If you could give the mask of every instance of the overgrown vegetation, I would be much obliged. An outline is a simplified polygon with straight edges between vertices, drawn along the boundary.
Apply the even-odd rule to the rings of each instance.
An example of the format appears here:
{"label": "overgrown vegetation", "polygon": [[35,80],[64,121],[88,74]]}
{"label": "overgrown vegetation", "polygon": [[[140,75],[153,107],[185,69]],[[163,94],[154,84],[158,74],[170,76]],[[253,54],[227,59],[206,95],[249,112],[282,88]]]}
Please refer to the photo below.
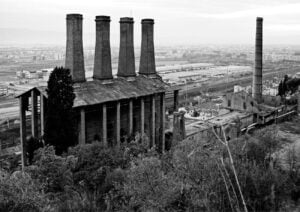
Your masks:
{"label": "overgrown vegetation", "polygon": [[300,86],[300,79],[296,78],[292,78],[287,76],[289,75],[285,75],[283,80],[280,81],[278,88],[278,95],[280,96],[284,96],[289,93],[292,94],[293,94],[297,91],[299,86]]}
{"label": "overgrown vegetation", "polygon": [[[225,140],[221,136],[206,143],[194,140],[184,141],[164,155],[159,155],[153,150],[148,150],[146,144],[133,141],[129,144],[124,144],[120,150],[110,148],[106,148],[99,143],[88,144],[70,148],[66,154],[60,156],[56,155],[53,146],[47,146],[36,151],[32,165],[27,167],[25,173],[17,172],[12,174],[4,173],[0,181],[0,210],[21,211],[138,211],[245,211],[245,207],[249,211],[290,211],[297,203],[300,186],[299,165],[294,162],[300,160],[295,154],[291,159],[289,169],[282,168],[279,164],[275,153],[281,148],[282,141],[277,138],[276,128],[272,127],[256,132],[254,136],[246,135],[237,140],[229,141],[228,146],[224,145]],[[235,169],[233,169],[229,154],[231,154]],[[246,200],[244,207],[242,199]],[[238,177],[238,183],[234,175]]]}

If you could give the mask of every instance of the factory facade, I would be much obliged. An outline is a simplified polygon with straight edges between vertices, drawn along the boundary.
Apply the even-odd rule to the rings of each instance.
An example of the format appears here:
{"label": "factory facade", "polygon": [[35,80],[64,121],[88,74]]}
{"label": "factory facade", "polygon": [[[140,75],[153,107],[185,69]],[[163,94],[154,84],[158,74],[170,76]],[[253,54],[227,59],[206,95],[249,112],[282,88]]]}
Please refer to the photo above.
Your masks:
{"label": "factory facade", "polygon": [[[65,68],[70,69],[74,85],[75,98],[73,108],[77,115],[78,131],[78,144],[90,143],[96,140],[107,146],[119,146],[123,142],[128,142],[135,134],[146,135],[149,139],[149,147],[156,147],[159,151],[164,152],[165,148],[165,95],[166,91],[174,93],[175,108],[178,104],[178,90],[172,90],[161,78],[156,72],[155,61],[153,31],[154,19],[143,19],[141,23],[142,25],[142,35],[140,64],[138,75],[135,70],[135,61],[133,39],[133,30],[134,22],[133,18],[126,17],[120,19],[120,42],[118,72],[116,77],[112,75],[110,39],[110,16],[96,16],[96,40],[93,79],[86,79],[85,75],[82,36],[82,21],[83,19],[81,14],[68,14],[66,18],[67,26],[67,34]],[[35,87],[25,92],[18,96],[20,108],[20,126],[21,142],[23,147],[27,136],[30,135],[37,137],[43,136],[45,123],[45,115],[47,108],[47,96],[46,87]],[[31,133],[27,133],[26,120],[26,111],[31,111]]]}

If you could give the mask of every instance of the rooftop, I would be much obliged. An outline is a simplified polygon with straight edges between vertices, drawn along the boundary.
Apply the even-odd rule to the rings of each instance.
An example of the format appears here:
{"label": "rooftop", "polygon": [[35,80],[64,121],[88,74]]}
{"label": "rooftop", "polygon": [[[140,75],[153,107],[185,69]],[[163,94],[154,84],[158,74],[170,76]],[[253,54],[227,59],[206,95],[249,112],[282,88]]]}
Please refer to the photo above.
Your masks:
{"label": "rooftop", "polygon": [[[110,83],[103,83],[103,81],[97,80],[89,81],[81,83],[74,83],[74,92],[76,96],[74,103],[74,108],[83,106],[100,104],[105,102],[109,102],[119,100],[151,95],[153,94],[165,92],[167,90],[173,89],[168,84],[164,83],[160,77],[152,78],[141,75],[139,75],[132,80],[128,80],[120,77],[112,80]],[[36,89],[46,97],[47,97],[46,86],[41,86],[30,89],[16,97],[24,95],[29,95],[32,89]]]}

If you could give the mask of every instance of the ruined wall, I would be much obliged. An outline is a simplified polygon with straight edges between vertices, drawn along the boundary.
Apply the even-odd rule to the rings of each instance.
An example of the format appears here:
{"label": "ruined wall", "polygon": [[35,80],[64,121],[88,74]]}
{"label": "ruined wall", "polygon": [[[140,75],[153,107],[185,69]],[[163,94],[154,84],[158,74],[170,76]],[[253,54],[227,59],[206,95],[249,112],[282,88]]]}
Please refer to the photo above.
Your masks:
{"label": "ruined wall", "polygon": [[230,108],[234,110],[244,111],[251,112],[253,113],[258,112],[257,105],[256,101],[248,94],[244,92],[241,92],[237,93],[230,93],[225,95],[224,100],[222,106],[228,108]]}

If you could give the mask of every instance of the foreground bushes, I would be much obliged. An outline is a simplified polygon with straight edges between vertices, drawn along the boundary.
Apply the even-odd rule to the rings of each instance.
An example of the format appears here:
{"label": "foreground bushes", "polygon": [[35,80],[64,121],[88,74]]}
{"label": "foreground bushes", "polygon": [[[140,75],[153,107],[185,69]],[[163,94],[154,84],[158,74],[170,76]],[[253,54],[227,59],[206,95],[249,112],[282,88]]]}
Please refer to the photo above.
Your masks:
{"label": "foreground bushes", "polygon": [[[19,173],[17,178],[9,175],[1,179],[0,210],[31,211],[166,211],[243,211],[242,201],[230,162],[227,149],[217,140],[210,140],[209,145],[196,141],[184,141],[162,157],[152,150],[147,150],[146,145],[134,142],[124,146],[119,150],[106,148],[97,143],[74,147],[66,155],[56,156],[53,147],[46,147],[38,150],[33,161],[33,165],[28,167],[24,174]],[[287,172],[275,164],[278,159],[271,156],[280,148],[280,144],[273,132],[269,130],[270,134],[259,131],[255,137],[243,137],[242,139],[230,142],[229,148],[231,151],[239,182],[246,205],[249,211],[270,211],[289,210],[286,205],[292,205],[291,196],[293,192],[299,190],[299,179],[298,166]]]}

